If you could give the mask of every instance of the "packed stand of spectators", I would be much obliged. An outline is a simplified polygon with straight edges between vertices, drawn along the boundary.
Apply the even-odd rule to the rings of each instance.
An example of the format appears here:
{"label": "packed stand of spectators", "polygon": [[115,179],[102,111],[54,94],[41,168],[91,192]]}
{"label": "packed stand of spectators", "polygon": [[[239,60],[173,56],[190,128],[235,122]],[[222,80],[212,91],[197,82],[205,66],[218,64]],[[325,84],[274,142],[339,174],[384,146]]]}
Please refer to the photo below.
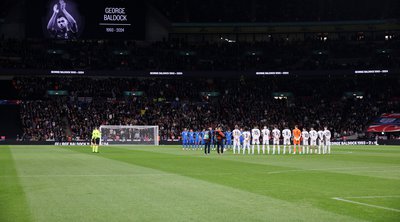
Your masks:
{"label": "packed stand of spectators", "polygon": [[205,0],[150,0],[156,8],[160,9],[168,18],[174,22],[283,22],[316,21],[358,20],[385,19],[398,18],[398,12],[400,9],[400,5],[398,1],[394,0],[381,1],[371,0],[366,5],[361,1],[330,0],[319,1],[321,0],[299,0],[295,1],[291,0],[269,1],[261,0],[241,1],[219,0],[221,1]]}
{"label": "packed stand of spectators", "polygon": [[382,36],[380,41],[351,41],[329,40],[325,41],[315,40],[298,40],[272,39],[268,41],[250,43],[246,42],[213,42],[190,43],[179,40],[174,40],[151,43],[139,43],[134,41],[86,40],[70,41],[8,40],[0,40],[0,67],[8,68],[53,69],[60,70],[64,69],[95,70],[117,70],[140,71],[149,70],[178,71],[225,71],[278,70],[282,71],[299,70],[334,70],[357,69],[395,69],[400,67],[400,41],[395,39],[385,42]]}
{"label": "packed stand of spectators", "polygon": [[[266,125],[270,127],[276,124],[280,128],[296,125],[319,128],[328,125],[336,138],[352,135],[364,136],[365,129],[371,121],[382,113],[400,112],[400,104],[399,79],[392,77],[322,78],[270,77],[231,79],[212,79],[202,78],[196,79],[174,78],[119,78],[45,77],[41,78],[23,77],[12,80],[23,103],[21,107],[21,116],[25,134],[23,138],[29,140],[45,140],[49,138],[76,140],[89,140],[93,127],[103,125],[159,125],[161,140],[176,139],[184,127],[199,130],[209,126],[221,125],[225,128],[233,128],[235,124],[249,127]],[[51,96],[46,94],[46,90],[68,90],[68,96]],[[291,92],[287,99],[274,99],[273,92]],[[363,99],[348,97],[345,92],[363,91]],[[143,96],[126,96],[124,91],[144,91]],[[218,92],[217,97],[200,92]]]}
{"label": "packed stand of spectators", "polygon": [[59,141],[66,140],[65,125],[63,117],[67,109],[61,100],[37,100],[31,101],[27,100],[29,101],[24,101],[20,104],[21,108],[21,121],[23,128],[23,134],[20,140],[41,141]]}

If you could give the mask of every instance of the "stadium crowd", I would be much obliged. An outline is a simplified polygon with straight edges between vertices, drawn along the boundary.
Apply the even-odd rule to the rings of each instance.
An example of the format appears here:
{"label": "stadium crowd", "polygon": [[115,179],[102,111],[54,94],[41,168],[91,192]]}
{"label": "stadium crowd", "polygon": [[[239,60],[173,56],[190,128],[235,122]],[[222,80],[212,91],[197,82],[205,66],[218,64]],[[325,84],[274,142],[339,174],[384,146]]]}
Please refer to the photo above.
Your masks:
{"label": "stadium crowd", "polygon": [[24,101],[21,105],[21,121],[23,128],[24,133],[21,138],[17,138],[22,140],[41,141],[49,141],[60,140],[65,137],[65,119],[63,119],[65,113],[65,107],[62,100],[37,100],[33,101]]}
{"label": "stadium crowd", "polygon": [[[232,130],[234,125],[252,127],[256,125],[260,127],[266,125],[270,127],[276,124],[280,128],[297,124],[301,126],[319,128],[327,125],[336,139],[351,136],[365,137],[364,132],[368,124],[376,117],[385,112],[395,112],[399,104],[399,89],[394,86],[399,84],[398,79],[381,77],[335,78],[312,79],[291,77],[281,77],[228,79],[206,78],[191,79],[179,78],[179,82],[173,78],[100,78],[78,77],[19,77],[12,80],[22,102],[21,109],[21,118],[24,129],[23,140],[89,140],[91,129],[102,124],[113,125],[159,125],[161,140],[177,139],[183,128],[198,130],[211,126],[221,125]],[[68,96],[49,95],[46,90],[67,90]],[[285,99],[275,99],[273,92],[290,92]],[[356,99],[352,94],[357,91],[362,91],[363,98]],[[141,96],[126,95],[126,92],[139,92],[144,92]],[[218,92],[214,96],[212,92]]]}

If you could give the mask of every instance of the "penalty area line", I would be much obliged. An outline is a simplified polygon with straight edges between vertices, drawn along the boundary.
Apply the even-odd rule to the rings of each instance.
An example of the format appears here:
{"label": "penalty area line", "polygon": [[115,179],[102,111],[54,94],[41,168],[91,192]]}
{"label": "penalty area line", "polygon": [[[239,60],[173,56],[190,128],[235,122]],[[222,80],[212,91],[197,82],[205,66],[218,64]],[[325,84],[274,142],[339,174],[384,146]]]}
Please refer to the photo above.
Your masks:
{"label": "penalty area line", "polygon": [[332,197],[331,199],[339,201],[346,202],[350,203],[355,204],[366,206],[374,208],[382,209],[396,212],[400,212],[400,210],[398,209],[390,208],[377,205],[375,205],[359,202],[346,199],[337,197]]}

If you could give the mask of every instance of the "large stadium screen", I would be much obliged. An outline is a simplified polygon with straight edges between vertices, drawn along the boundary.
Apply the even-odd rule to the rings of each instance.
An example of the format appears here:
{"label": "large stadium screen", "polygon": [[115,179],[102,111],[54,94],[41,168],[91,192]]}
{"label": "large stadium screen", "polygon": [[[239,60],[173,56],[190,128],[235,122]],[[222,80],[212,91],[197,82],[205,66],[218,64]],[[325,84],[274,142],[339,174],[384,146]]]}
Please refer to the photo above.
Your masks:
{"label": "large stadium screen", "polygon": [[28,13],[27,30],[27,36],[34,38],[44,38],[69,40],[78,39],[135,39],[139,40],[144,39],[145,31],[145,22],[146,10],[143,2],[138,0],[103,0],[89,1],[67,0],[40,0],[38,1],[28,1],[27,6]]}

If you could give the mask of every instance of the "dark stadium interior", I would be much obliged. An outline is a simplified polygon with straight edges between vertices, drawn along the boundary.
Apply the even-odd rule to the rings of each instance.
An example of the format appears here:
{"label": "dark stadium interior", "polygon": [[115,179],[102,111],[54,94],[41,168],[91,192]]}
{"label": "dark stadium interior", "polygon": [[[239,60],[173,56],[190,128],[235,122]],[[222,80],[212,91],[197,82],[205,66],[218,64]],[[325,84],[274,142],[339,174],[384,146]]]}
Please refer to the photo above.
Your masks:
{"label": "dark stadium interior", "polygon": [[321,70],[360,69],[400,68],[400,43],[396,41],[348,41],[334,40],[330,41],[310,40],[296,40],[290,41],[278,40],[270,42],[245,42],[241,43],[215,42],[190,43],[182,41],[166,41],[152,43],[148,45],[137,45],[134,41],[82,42],[63,42],[4,40],[0,42],[2,59],[0,63],[3,68],[59,69],[124,70],[135,70],[139,71],[146,70],[200,70],[204,71],[217,70],[221,71],[230,70]]}
{"label": "dark stadium interior", "polygon": [[[4,0],[0,4],[0,113],[3,118],[0,134],[8,139],[23,141],[88,141],[93,127],[106,124],[119,125],[159,125],[161,141],[178,139],[183,128],[202,129],[209,126],[222,125],[225,129],[232,128],[237,124],[242,126],[267,125],[316,127],[329,126],[336,140],[342,140],[346,137],[354,139],[374,139],[377,134],[365,132],[372,121],[384,113],[400,113],[400,2],[392,0],[370,1],[323,1],[313,0],[291,1],[265,1],[157,0],[145,1],[146,18],[143,25],[146,33],[119,35],[104,34],[93,38],[84,37],[67,40],[50,39],[43,36],[43,30],[37,30],[32,34],[31,23],[44,21],[45,16],[34,19],[27,15],[34,15],[32,2]],[[182,76],[150,76],[150,72],[183,72]],[[53,71],[83,71],[84,75],[54,75]],[[268,72],[269,76],[256,75],[257,72]],[[390,134],[388,138],[400,138],[398,134]],[[279,75],[272,72],[288,72],[288,75]],[[90,15],[84,15],[88,24]],[[93,30],[86,24],[86,30]]]}
{"label": "dark stadium interior", "polygon": [[375,19],[387,19],[399,17],[399,5],[398,1],[387,0],[377,1],[368,1],[356,0],[352,1],[340,0],[327,0],[323,1],[315,0],[303,0],[297,1],[289,0],[271,1],[259,0],[239,1],[219,0],[221,1],[205,0],[151,0],[151,2],[165,14],[174,22],[279,22],[322,21],[352,20]]}

